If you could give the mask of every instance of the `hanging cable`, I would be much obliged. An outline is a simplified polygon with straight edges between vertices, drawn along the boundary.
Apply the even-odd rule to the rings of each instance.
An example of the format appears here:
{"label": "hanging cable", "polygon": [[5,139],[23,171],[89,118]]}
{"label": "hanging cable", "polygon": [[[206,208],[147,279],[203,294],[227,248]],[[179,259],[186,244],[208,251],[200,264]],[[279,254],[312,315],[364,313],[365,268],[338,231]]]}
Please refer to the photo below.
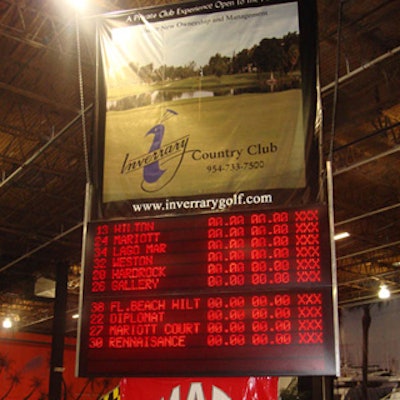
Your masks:
{"label": "hanging cable", "polygon": [[83,82],[82,65],[81,54],[80,39],[80,35],[78,15],[75,16],[76,34],[77,47],[78,67],[79,90],[80,100],[80,106],[81,118],[82,130],[83,148],[84,154],[85,170],[86,182],[87,184],[91,182],[90,173],[89,161],[88,142],[86,130],[86,120],[85,111],[84,92]]}
{"label": "hanging cable", "polygon": [[336,61],[335,72],[334,87],[334,91],[332,111],[332,117],[329,148],[328,159],[330,161],[334,160],[333,159],[333,150],[336,125],[337,104],[338,98],[339,75],[340,71],[340,61],[341,41],[342,19],[343,0],[340,0],[338,12],[337,33]]}

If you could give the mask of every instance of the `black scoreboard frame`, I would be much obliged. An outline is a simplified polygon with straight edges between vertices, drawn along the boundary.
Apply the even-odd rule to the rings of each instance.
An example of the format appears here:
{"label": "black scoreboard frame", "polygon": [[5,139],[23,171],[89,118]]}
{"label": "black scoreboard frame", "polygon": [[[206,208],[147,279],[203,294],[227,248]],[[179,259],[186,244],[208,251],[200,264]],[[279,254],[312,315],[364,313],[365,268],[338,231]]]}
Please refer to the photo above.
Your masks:
{"label": "black scoreboard frame", "polygon": [[[332,278],[331,245],[328,210],[325,205],[312,205],[307,207],[287,208],[126,220],[89,222],[84,255],[84,279],[79,340],[78,376],[233,376],[296,375],[300,376],[335,375],[337,370],[334,282]],[[261,215],[266,223],[249,222]],[[230,228],[244,228],[230,237]],[[265,226],[267,231],[252,230],[255,226]],[[302,272],[311,273],[302,280]],[[301,215],[310,217],[301,222]],[[265,249],[259,254],[251,251]],[[311,260],[303,266],[305,259]]]}

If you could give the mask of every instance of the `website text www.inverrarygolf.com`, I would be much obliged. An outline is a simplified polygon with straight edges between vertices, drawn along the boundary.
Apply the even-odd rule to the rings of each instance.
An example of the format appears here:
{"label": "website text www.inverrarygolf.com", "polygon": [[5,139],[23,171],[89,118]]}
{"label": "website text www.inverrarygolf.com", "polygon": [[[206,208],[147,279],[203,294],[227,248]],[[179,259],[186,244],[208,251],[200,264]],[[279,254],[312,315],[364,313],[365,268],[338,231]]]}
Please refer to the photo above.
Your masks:
{"label": "website text www.inverrarygolf.com", "polygon": [[226,209],[227,207],[245,205],[270,204],[273,202],[273,197],[271,194],[251,195],[246,195],[243,193],[236,193],[231,196],[216,198],[188,200],[172,200],[166,199],[162,201],[154,202],[147,202],[132,204],[132,209],[135,213],[155,211],[193,210],[199,209],[204,210],[209,210],[213,211]]}

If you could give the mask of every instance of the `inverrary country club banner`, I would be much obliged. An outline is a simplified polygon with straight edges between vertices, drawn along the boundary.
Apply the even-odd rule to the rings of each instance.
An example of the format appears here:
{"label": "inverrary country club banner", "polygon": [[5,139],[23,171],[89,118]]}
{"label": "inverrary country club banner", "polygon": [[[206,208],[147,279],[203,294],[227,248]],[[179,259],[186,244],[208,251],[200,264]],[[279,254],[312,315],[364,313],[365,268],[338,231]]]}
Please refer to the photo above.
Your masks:
{"label": "inverrary country club banner", "polygon": [[100,110],[103,110],[100,136],[101,160],[100,174],[101,198],[104,204],[128,201],[140,201],[152,199],[183,198],[281,189],[296,190],[306,187],[308,121],[304,118],[303,80],[299,8],[298,1],[274,2],[258,0],[217,1],[185,3],[124,12],[103,16],[98,27],[104,86]]}

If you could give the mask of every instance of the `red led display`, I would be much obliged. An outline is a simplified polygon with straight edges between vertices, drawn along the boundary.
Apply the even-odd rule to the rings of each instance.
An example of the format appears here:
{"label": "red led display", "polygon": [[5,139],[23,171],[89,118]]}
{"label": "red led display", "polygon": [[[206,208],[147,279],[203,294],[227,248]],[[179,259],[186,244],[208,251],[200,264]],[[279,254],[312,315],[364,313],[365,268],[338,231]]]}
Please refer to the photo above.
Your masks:
{"label": "red led display", "polygon": [[82,321],[81,326],[79,372],[81,376],[142,376],[301,375],[335,375],[335,367],[329,233],[326,209],[320,206],[310,208],[215,214],[90,223],[87,237]]}

